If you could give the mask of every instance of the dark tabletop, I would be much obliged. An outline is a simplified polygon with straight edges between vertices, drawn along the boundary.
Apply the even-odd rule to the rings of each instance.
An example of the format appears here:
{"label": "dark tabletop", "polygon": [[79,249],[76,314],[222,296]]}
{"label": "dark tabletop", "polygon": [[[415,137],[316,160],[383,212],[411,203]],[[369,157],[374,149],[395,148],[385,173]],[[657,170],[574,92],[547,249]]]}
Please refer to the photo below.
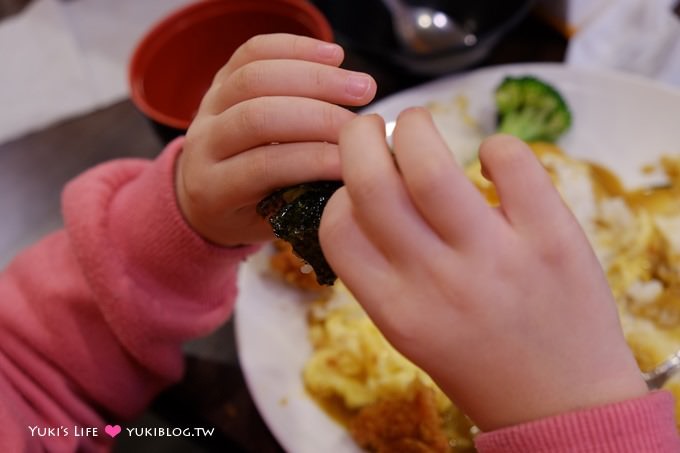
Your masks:
{"label": "dark tabletop", "polygon": [[[161,151],[163,145],[144,118],[127,99],[107,108],[63,122],[7,143],[0,144],[0,212],[4,212],[0,227],[0,265],[4,265],[16,253],[48,232],[61,226],[59,195],[64,183],[98,162],[125,156],[154,157]],[[221,359],[216,359],[187,354],[187,372],[182,381],[159,396],[152,406],[134,425],[141,427],[215,427],[215,434],[209,437],[139,439],[120,437],[115,451],[124,452],[217,452],[271,453],[283,451],[268,430],[252,401],[239,366],[232,325],[228,323],[218,333],[219,341],[223,341]],[[520,62],[563,61],[567,39],[531,14],[512,31],[480,66]],[[426,81],[426,79],[401,75],[394,71],[388,71],[349,50],[344,67],[371,72],[379,84],[378,98]]]}

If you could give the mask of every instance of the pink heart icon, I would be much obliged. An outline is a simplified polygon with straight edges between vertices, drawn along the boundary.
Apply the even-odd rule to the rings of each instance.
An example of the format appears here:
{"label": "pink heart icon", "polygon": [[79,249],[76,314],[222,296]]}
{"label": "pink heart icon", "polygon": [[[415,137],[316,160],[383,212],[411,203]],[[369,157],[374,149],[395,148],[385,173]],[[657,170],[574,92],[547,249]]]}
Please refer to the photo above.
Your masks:
{"label": "pink heart icon", "polygon": [[122,429],[120,425],[106,425],[104,430],[111,438],[115,438],[121,431]]}

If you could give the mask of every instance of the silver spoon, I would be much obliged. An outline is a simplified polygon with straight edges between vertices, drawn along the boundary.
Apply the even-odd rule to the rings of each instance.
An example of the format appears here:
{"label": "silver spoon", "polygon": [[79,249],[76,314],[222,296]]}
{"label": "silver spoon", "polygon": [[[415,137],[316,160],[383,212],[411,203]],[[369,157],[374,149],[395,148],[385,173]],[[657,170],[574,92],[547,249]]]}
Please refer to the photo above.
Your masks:
{"label": "silver spoon", "polygon": [[413,7],[400,0],[383,0],[384,5],[388,8],[392,16],[395,34],[404,48],[415,53],[425,54],[434,53],[460,45],[473,46],[477,40],[474,34],[466,32],[460,25],[444,12],[427,7]]}
{"label": "silver spoon", "polygon": [[680,370],[680,350],[670,356],[654,369],[648,372],[643,373],[643,377],[650,389],[660,389],[665,383],[669,379]]}

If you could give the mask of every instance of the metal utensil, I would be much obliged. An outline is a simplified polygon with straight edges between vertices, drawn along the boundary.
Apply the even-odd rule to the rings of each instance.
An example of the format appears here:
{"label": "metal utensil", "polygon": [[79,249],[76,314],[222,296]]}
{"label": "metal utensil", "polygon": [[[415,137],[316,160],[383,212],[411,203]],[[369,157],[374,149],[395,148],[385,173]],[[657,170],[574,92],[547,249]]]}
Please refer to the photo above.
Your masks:
{"label": "metal utensil", "polygon": [[652,390],[661,388],[670,378],[680,370],[680,349],[670,356],[654,369],[648,372],[643,373],[643,377],[647,384],[648,388]]}
{"label": "metal utensil", "polygon": [[413,7],[400,0],[383,0],[384,5],[388,8],[392,16],[395,34],[404,48],[415,53],[423,54],[434,53],[461,45],[472,46],[478,41],[474,34],[466,32],[457,22],[444,12],[427,7]]}

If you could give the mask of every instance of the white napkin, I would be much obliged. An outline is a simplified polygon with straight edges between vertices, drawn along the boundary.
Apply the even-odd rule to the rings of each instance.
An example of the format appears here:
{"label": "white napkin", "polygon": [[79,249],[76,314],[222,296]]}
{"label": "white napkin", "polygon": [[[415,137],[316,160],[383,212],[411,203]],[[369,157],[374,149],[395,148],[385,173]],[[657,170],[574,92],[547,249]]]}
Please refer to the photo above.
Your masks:
{"label": "white napkin", "polygon": [[127,64],[135,45],[150,26],[173,9],[190,2],[188,0],[35,0],[18,15],[0,21],[0,59],[2,67],[0,73],[0,143],[75,115],[86,113],[118,101],[127,96]]}
{"label": "white napkin", "polygon": [[608,2],[585,24],[571,37],[567,51],[566,62],[573,65],[600,68],[608,68],[635,73],[669,84],[680,87],[680,19],[672,13],[677,0],[614,0]]}

